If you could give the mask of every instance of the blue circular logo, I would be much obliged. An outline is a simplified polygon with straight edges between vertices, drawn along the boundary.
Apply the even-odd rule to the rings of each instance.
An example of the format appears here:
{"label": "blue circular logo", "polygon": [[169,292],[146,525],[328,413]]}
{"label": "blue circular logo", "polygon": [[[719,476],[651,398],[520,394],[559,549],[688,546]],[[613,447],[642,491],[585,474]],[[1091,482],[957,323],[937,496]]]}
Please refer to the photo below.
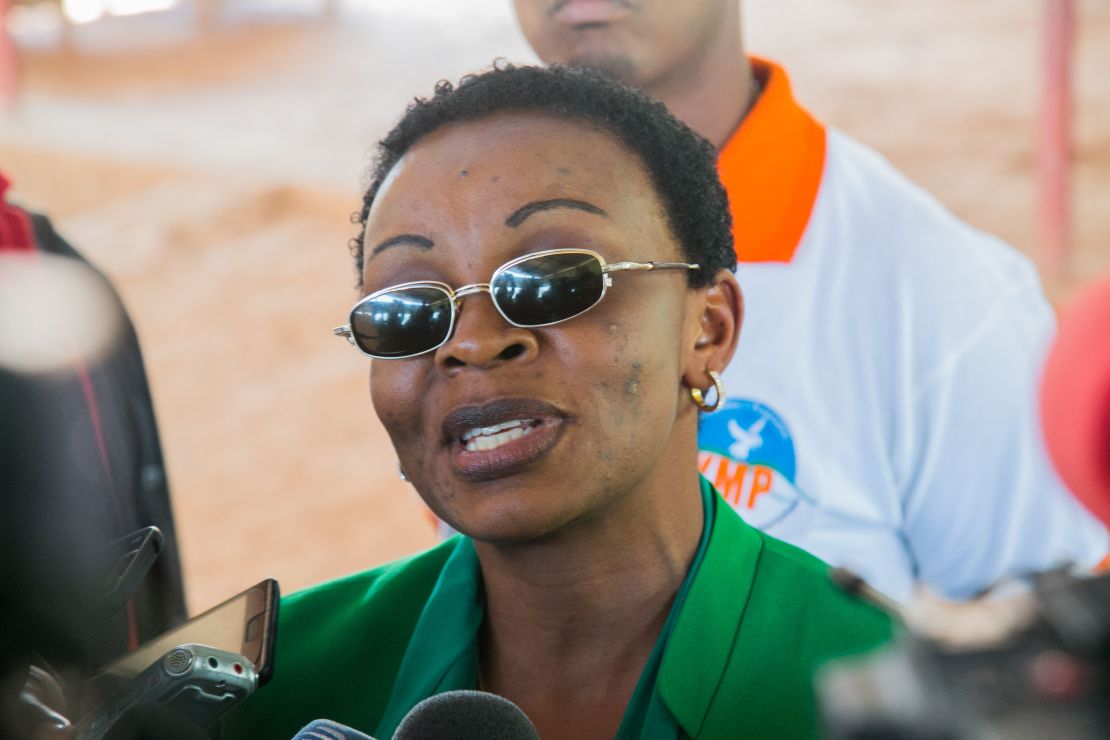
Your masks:
{"label": "blue circular logo", "polygon": [[791,517],[797,510],[812,510],[815,502],[795,486],[796,464],[794,445],[786,424],[774,410],[764,404],[746,399],[732,399],[723,404],[717,412],[700,417],[699,442],[699,469],[723,497],[751,525],[766,531],[790,518],[791,526],[805,526],[806,517]]}
{"label": "blue circular logo", "polygon": [[703,415],[700,420],[699,437],[699,446],[702,451],[715,453],[735,461],[772,468],[792,483],[795,481],[796,465],[794,445],[787,427],[779,415],[772,409],[764,404],[746,399],[729,399],[715,413]]}

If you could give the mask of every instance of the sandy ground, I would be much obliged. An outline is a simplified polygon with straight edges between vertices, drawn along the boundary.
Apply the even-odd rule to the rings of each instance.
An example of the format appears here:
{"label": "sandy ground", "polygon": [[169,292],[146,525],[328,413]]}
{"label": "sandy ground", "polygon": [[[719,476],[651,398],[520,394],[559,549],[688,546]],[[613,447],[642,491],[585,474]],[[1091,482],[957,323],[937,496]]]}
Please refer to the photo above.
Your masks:
{"label": "sandy ground", "polygon": [[[499,57],[532,59],[503,0],[362,0],[328,21],[310,6],[227,1],[215,27],[202,32],[189,8],[74,28],[69,51],[31,32],[22,37],[25,87],[20,106],[0,122],[0,166],[13,177],[19,198],[54,215],[60,231],[114,278],[132,313],[145,351],[168,461],[192,611],[198,611],[270,574],[288,591],[392,559],[433,543],[416,495],[398,479],[388,441],[369,407],[365,361],[331,333],[353,300],[353,275],[345,247],[369,148],[412,96]],[[1040,2],[934,0],[748,0],[745,32],[751,49],[786,63],[801,98],[822,118],[878,148],[961,216],[1035,255],[1034,135],[1038,97]],[[1110,269],[1110,4],[1080,2],[1082,22],[1076,59],[1075,273],[1082,278]],[[1053,283],[1057,295],[1075,282]]]}

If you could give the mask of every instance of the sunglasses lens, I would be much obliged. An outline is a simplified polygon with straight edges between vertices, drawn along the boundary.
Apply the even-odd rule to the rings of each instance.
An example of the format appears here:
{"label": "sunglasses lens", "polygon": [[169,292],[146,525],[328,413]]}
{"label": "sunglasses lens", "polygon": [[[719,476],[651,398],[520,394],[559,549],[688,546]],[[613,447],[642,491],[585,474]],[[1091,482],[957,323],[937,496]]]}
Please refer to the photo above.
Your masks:
{"label": "sunglasses lens", "polygon": [[539,326],[566,320],[584,312],[599,302],[604,292],[604,277],[600,261],[593,255],[571,252],[566,252],[534,257],[515,264],[499,272],[492,282],[491,289],[494,300],[505,316],[515,323],[526,326]]}
{"label": "sunglasses lens", "polygon": [[452,322],[452,303],[450,297],[443,289],[431,286],[415,286],[387,292],[357,304],[351,313],[350,324],[356,345],[365,352],[378,358],[398,358],[421,353],[437,347],[447,338]]}

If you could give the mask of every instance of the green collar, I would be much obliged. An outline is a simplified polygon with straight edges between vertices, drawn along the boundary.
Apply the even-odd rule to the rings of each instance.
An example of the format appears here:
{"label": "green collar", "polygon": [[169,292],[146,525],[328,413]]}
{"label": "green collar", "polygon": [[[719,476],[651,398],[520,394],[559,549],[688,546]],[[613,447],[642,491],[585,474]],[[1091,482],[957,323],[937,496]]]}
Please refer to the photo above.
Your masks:
{"label": "green collar", "polygon": [[691,583],[684,608],[680,612],[666,647],[657,681],[657,688],[664,702],[686,735],[692,738],[698,737],[706,718],[718,700],[728,703],[730,697],[718,697],[718,690],[733,652],[763,546],[760,535],[731,510],[705,479],[701,478],[702,496],[710,496],[716,510],[704,558]]}
{"label": "green collar", "polygon": [[[705,508],[705,526],[695,557],[658,641],[629,704],[618,737],[645,736],[677,735],[678,726],[690,737],[696,737],[716,699],[717,690],[733,649],[763,543],[759,536],[730,511],[703,477],[700,491]],[[377,729],[377,736],[390,737],[407,712],[425,698],[445,691],[475,688],[478,668],[477,635],[485,612],[478,559],[470,538],[459,537],[421,614],[400,667],[387,708]]]}
{"label": "green collar", "polygon": [[376,733],[380,737],[392,737],[398,725],[411,708],[424,699],[446,691],[476,688],[478,666],[477,636],[484,614],[484,598],[482,594],[479,562],[471,540],[459,535],[453,552],[446,562],[413,632],[396,678],[391,696]]}

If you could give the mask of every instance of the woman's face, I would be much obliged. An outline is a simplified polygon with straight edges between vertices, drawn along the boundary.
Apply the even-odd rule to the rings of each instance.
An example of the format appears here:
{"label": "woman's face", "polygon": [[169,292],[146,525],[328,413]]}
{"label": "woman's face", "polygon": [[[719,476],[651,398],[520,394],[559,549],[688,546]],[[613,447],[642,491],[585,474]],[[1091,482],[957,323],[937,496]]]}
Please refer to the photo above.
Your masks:
{"label": "woman's face", "polygon": [[[688,291],[685,271],[614,273],[613,285],[599,305],[570,321],[542,328],[518,328],[504,321],[485,292],[464,297],[452,338],[436,351],[408,359],[372,361],[371,391],[375,409],[391,437],[404,470],[430,507],[448,523],[482,541],[503,542],[534,539],[600,513],[649,482],[657,466],[675,465],[674,451],[693,451],[696,416],[681,379],[700,331],[696,291]],[[684,261],[642,163],[612,136],[579,123],[532,114],[507,113],[443,128],[414,145],[387,178],[368,217],[365,234],[364,289],[369,292],[407,281],[434,280],[453,286],[488,282],[495,269],[515,257],[542,250],[576,246],[597,251],[608,261]]]}

